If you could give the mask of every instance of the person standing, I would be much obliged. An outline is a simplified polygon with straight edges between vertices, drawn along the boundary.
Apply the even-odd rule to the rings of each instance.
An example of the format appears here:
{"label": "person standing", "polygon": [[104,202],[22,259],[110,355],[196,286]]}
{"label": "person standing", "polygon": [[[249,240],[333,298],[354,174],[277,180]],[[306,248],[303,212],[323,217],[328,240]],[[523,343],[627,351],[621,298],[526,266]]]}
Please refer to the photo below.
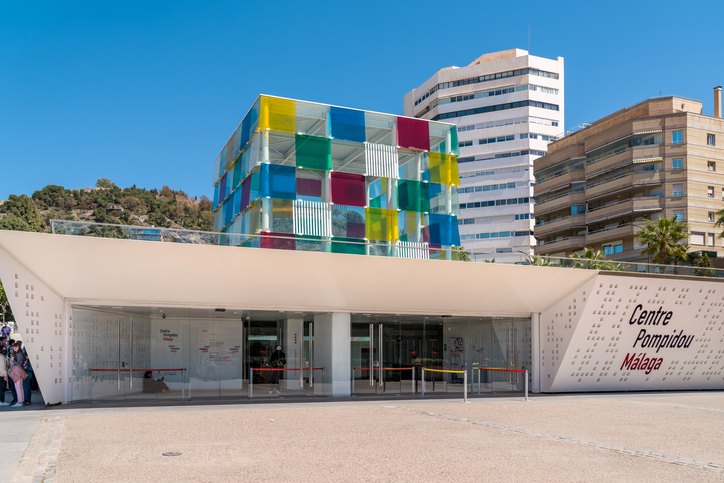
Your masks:
{"label": "person standing", "polygon": [[6,357],[7,351],[4,346],[0,346],[0,406],[5,406],[9,405],[5,400],[6,393],[8,380],[7,361]]}
{"label": "person standing", "polygon": [[14,384],[17,397],[17,402],[11,406],[14,407],[22,407],[24,402],[24,398],[23,381],[27,378],[27,374],[22,367],[21,363],[18,359],[22,359],[20,348],[16,342],[13,348],[13,356],[8,373]]}
{"label": "person standing", "polygon": [[20,364],[23,369],[27,375],[23,382],[24,398],[24,405],[31,405],[31,381],[34,375],[31,363],[26,350],[24,346],[22,345],[22,341],[17,341],[19,352],[22,355]]}
{"label": "person standing", "polygon": [[[286,364],[286,356],[282,349],[282,347],[278,345],[275,352],[273,352],[270,358],[269,362],[271,367],[277,369],[283,369]],[[271,380],[273,384],[278,384],[280,379],[280,371],[273,371]]]}

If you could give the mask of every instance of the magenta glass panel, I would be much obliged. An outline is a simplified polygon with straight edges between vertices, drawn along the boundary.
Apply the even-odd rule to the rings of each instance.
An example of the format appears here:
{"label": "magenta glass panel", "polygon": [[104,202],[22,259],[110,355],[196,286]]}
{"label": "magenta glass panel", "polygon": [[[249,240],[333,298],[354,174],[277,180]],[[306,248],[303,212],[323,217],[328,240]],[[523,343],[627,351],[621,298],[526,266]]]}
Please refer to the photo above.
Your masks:
{"label": "magenta glass panel", "polygon": [[297,177],[296,181],[297,185],[297,194],[301,195],[317,197],[321,197],[321,191],[322,185],[320,179],[311,179],[307,178]]}
{"label": "magenta glass panel", "polygon": [[354,206],[365,206],[366,202],[365,187],[365,179],[364,175],[336,172],[331,172],[331,195],[333,203]]}
{"label": "magenta glass panel", "polygon": [[427,121],[402,117],[397,117],[397,129],[398,139],[397,143],[400,147],[407,148],[411,148],[428,151],[430,150],[429,126]]}

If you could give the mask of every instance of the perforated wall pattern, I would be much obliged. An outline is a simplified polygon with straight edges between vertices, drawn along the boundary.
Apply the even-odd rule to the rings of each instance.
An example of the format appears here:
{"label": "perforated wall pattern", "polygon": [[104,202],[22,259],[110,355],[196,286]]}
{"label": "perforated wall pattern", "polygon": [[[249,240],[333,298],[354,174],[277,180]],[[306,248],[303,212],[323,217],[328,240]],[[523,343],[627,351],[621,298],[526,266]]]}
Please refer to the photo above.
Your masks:
{"label": "perforated wall pattern", "polygon": [[3,282],[19,332],[18,338],[23,341],[32,364],[35,376],[42,391],[43,398],[46,403],[57,403],[63,401],[64,381],[65,318],[62,298],[40,281],[13,258],[0,249],[0,278]]}
{"label": "perforated wall pattern", "polygon": [[633,277],[600,274],[591,282],[541,314],[541,391],[548,392],[683,389],[724,389],[724,284],[710,281]]}

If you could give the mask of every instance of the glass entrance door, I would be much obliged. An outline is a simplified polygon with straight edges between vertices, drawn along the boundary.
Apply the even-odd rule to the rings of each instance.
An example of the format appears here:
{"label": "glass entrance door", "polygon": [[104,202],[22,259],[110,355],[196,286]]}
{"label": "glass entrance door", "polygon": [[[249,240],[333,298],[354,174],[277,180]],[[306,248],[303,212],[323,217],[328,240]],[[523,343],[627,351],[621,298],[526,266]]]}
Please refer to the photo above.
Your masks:
{"label": "glass entrance door", "polygon": [[389,317],[387,320],[375,320],[371,322],[353,322],[351,340],[352,376],[353,395],[393,395],[412,394],[416,392],[417,364],[416,359],[421,349],[422,337],[417,328]]}

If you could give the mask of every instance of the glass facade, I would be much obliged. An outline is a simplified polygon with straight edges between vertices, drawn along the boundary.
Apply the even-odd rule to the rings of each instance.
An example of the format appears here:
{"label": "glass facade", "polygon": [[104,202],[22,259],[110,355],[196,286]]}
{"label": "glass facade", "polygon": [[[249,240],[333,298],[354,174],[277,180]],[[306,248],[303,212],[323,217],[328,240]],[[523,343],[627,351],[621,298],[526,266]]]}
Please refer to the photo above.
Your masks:
{"label": "glass facade", "polygon": [[401,246],[414,246],[423,258],[460,244],[457,227],[459,174],[457,164],[458,143],[455,125],[261,95],[217,157],[214,186],[214,231],[248,235],[241,245],[367,254],[371,252],[403,253],[392,249]]}
{"label": "glass facade", "polygon": [[[70,400],[75,401],[158,401],[323,396],[331,396],[330,383],[334,369],[321,362],[332,349],[321,339],[315,341],[315,324],[329,314],[270,311],[243,311],[207,309],[73,306],[72,342],[73,360]],[[481,368],[531,369],[531,318],[414,316],[352,313],[347,321],[334,323],[348,324],[349,339],[337,339],[335,344],[349,344],[349,359],[336,361],[348,378],[351,396],[421,394],[421,370],[468,370],[470,392],[521,392],[524,380],[514,374],[477,370]],[[464,392],[461,374],[429,371],[426,375],[426,394],[455,394]]]}

